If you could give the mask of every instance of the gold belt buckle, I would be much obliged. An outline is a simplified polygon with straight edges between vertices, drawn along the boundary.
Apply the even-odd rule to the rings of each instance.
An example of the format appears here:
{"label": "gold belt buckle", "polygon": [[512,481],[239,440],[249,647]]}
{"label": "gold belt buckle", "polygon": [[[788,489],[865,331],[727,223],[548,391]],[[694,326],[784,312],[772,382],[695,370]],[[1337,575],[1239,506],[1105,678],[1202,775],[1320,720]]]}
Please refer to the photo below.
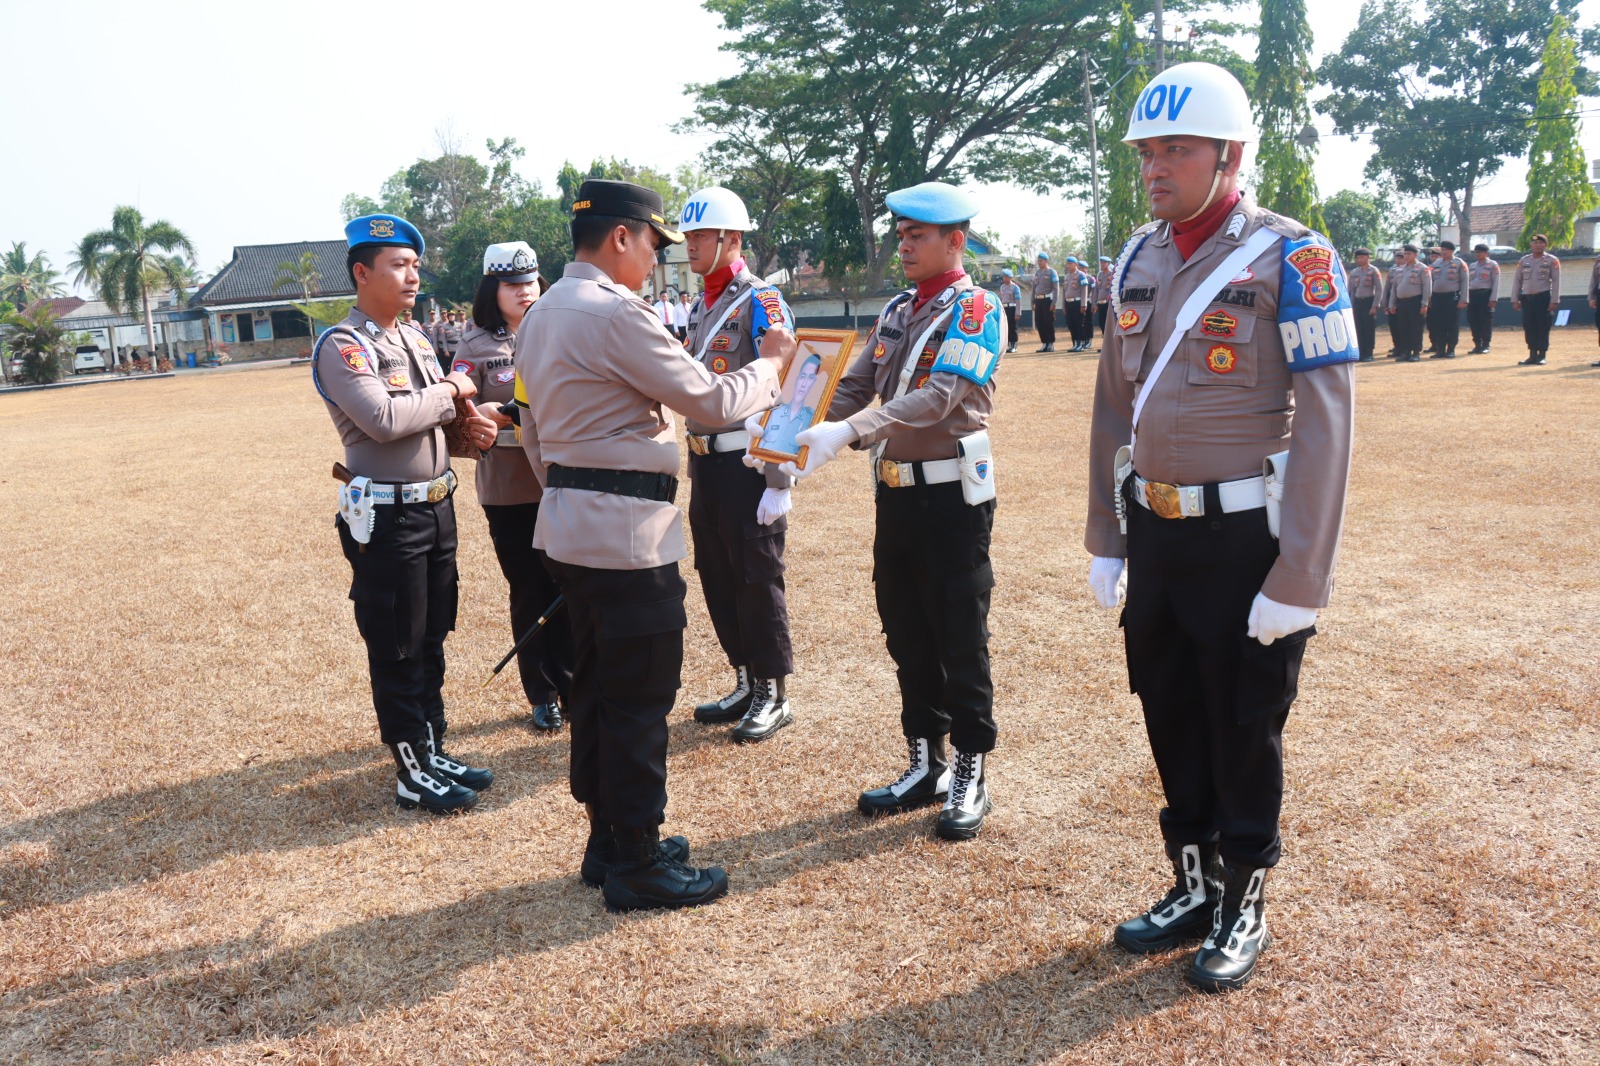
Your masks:
{"label": "gold belt buckle", "polygon": [[901,487],[900,462],[880,459],[879,464],[879,480],[891,488]]}
{"label": "gold belt buckle", "polygon": [[690,449],[693,454],[703,456],[708,454],[710,449],[708,436],[689,434],[686,437]]}
{"label": "gold belt buckle", "polygon": [[430,483],[427,494],[427,502],[436,503],[442,501],[449,495],[450,489],[448,477],[440,477]]}
{"label": "gold belt buckle", "polygon": [[1144,487],[1145,498],[1151,510],[1159,517],[1166,519],[1175,519],[1183,517],[1177,486],[1150,481],[1146,481]]}

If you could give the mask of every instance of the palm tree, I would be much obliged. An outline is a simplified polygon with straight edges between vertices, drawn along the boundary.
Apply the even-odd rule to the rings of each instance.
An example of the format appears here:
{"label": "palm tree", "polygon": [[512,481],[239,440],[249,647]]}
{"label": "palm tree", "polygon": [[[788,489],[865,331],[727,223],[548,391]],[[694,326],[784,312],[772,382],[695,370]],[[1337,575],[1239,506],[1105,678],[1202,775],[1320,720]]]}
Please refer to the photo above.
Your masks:
{"label": "palm tree", "polygon": [[45,255],[41,252],[28,257],[25,242],[13,242],[11,249],[0,258],[0,296],[13,304],[19,311],[38,299],[64,295],[64,288],[59,282],[57,273],[51,268]]}
{"label": "palm tree", "polygon": [[165,285],[180,297],[193,272],[182,258],[171,253],[181,251],[193,259],[195,252],[191,240],[172,224],[161,219],[147,224],[138,208],[124,205],[115,208],[111,229],[89,233],[80,241],[75,262],[70,267],[76,271],[76,282],[88,284],[115,314],[142,303],[147,341],[153,353],[155,346],[155,333],[150,301],[151,292]]}
{"label": "palm tree", "polygon": [[[316,269],[314,252],[307,250],[302,253],[297,262],[285,261],[278,265],[279,274],[274,283],[274,291],[281,291],[287,288],[300,288],[305,303],[309,304],[313,293],[317,291],[321,280],[320,272]],[[307,318],[308,328],[314,337],[317,332],[309,312],[302,305],[301,309]]]}

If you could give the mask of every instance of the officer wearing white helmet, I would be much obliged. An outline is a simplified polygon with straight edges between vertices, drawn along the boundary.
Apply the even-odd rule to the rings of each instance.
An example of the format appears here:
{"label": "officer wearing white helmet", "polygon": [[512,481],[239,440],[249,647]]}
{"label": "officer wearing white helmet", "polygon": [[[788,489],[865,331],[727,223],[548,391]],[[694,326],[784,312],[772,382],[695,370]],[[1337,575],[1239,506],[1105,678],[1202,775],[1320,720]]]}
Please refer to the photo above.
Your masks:
{"label": "officer wearing white helmet", "polygon": [[1166,802],[1159,820],[1176,883],[1158,903],[1116,929],[1116,943],[1137,953],[1164,951],[1191,937],[1205,938],[1188,974],[1208,992],[1239,987],[1249,980],[1269,940],[1264,919],[1264,881],[1281,856],[1282,730],[1293,701],[1306,640],[1333,587],[1350,465],[1357,338],[1342,263],[1325,238],[1242,197],[1238,172],[1245,143],[1255,139],[1246,92],[1228,72],[1211,64],[1185,62],[1154,77],[1137,99],[1124,140],[1137,149],[1153,222],[1136,231],[1118,258],[1093,410],[1087,531],[1091,588],[1104,608],[1126,601],[1122,617],[1131,689],[1138,694]]}
{"label": "officer wearing white helmet", "polygon": [[[694,720],[704,723],[737,722],[731,734],[736,741],[753,742],[767,739],[794,721],[785,684],[794,667],[785,594],[783,555],[792,481],[774,467],[758,469],[743,462],[750,440],[743,421],[713,426],[690,417],[686,425],[691,487],[689,515],[696,565],[715,633],[737,677],[730,693],[695,707]],[[694,193],[685,204],[680,221],[691,270],[703,277],[704,297],[691,309],[686,344],[689,354],[717,376],[736,372],[759,357],[761,339],[769,329],[792,330],[792,316],[779,291],[751,272],[744,258],[743,234],[754,229],[743,200],[726,188],[710,187]]]}

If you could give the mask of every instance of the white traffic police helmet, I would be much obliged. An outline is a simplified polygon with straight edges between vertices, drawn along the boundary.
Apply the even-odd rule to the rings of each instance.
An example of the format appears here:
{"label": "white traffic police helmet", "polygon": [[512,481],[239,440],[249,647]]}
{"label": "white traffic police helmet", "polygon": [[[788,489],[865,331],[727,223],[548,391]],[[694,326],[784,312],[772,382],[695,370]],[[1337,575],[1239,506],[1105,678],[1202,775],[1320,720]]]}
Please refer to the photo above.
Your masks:
{"label": "white traffic police helmet", "polygon": [[682,211],[679,229],[684,233],[700,230],[710,230],[747,232],[757,228],[750,220],[746,206],[740,197],[727,188],[714,186],[697,191],[687,200]]}
{"label": "white traffic police helmet", "polygon": [[1123,143],[1160,137],[1189,135],[1225,141],[1252,142],[1259,139],[1253,123],[1251,105],[1243,87],[1231,73],[1218,65],[1202,62],[1188,62],[1172,66],[1151,79],[1135,101]]}

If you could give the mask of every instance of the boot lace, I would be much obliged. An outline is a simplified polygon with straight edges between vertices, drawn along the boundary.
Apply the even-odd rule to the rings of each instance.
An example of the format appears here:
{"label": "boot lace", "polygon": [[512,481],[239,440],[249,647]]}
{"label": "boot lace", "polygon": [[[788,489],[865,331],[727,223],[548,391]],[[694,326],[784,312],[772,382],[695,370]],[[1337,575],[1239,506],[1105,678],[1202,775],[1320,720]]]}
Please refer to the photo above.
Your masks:
{"label": "boot lace", "polygon": [[963,807],[968,791],[974,780],[974,773],[976,754],[958,751],[951,783],[949,800],[952,807]]}
{"label": "boot lace", "polygon": [[922,773],[927,769],[920,758],[921,752],[918,738],[906,738],[909,752],[909,767],[890,787],[894,790],[911,783]]}
{"label": "boot lace", "polygon": [[743,717],[743,721],[753,723],[759,721],[764,714],[775,709],[773,697],[773,687],[770,681],[765,679],[759,679],[752,682],[751,693],[751,705]]}

